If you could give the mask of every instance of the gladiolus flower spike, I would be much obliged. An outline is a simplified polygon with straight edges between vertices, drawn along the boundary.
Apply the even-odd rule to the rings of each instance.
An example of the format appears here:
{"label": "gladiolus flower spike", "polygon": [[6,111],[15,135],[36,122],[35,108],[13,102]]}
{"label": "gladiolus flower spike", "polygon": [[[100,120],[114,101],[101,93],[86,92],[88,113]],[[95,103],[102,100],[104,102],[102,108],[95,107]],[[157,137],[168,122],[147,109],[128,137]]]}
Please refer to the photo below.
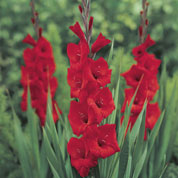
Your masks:
{"label": "gladiolus flower spike", "polygon": [[[121,114],[125,112],[126,104],[130,104],[132,98],[138,86],[139,86],[135,99],[131,108],[131,115],[129,119],[129,123],[127,124],[131,125],[131,129],[136,121],[140,112],[142,110],[145,100],[148,102],[146,110],[145,134],[144,137],[145,141],[147,138],[147,134],[146,129],[153,129],[153,128],[157,121],[161,113],[158,103],[151,103],[156,93],[159,88],[159,83],[158,85],[157,77],[158,69],[161,63],[161,60],[156,59],[156,58],[153,54],[149,54],[146,50],[155,44],[155,41],[151,38],[149,34],[147,36],[145,40],[146,31],[148,24],[143,23],[146,19],[147,21],[146,16],[142,16],[143,12],[144,13],[146,14],[148,6],[144,6],[145,8],[140,12],[142,20],[141,26],[139,28],[140,40],[141,44],[133,48],[132,53],[134,57],[134,60],[136,60],[137,64],[132,65],[130,69],[127,71],[121,74],[121,76],[125,78],[127,85],[131,88],[126,88],[125,91],[125,99],[121,110]],[[121,120],[121,125],[124,118],[124,115]],[[144,33],[142,33],[141,29],[144,29]]]}
{"label": "gladiolus flower spike", "polygon": [[117,125],[113,124],[107,124],[100,126],[101,121],[109,116],[115,108],[114,102],[112,97],[112,93],[106,85],[111,82],[111,70],[108,65],[104,58],[100,57],[99,59],[95,60],[93,58],[98,51],[105,46],[111,42],[107,39],[100,33],[96,41],[91,46],[91,50],[89,46],[91,35],[91,30],[93,22],[93,18],[92,16],[88,22],[88,17],[84,16],[89,12],[88,6],[84,8],[80,7],[79,9],[83,19],[85,30],[85,34],[82,30],[78,22],[74,25],[69,28],[77,35],[80,40],[78,44],[69,43],[67,47],[67,53],[70,62],[70,66],[67,77],[68,83],[71,88],[71,98],[77,98],[77,101],[71,101],[69,113],[68,117],[72,129],[74,134],[83,137],[77,138],[71,138],[68,143],[67,150],[70,156],[71,160],[71,165],[77,170],[81,177],[88,176],[90,168],[95,167],[98,163],[98,158],[105,158],[114,154],[120,150],[117,142],[115,129]]}
{"label": "gladiolus flower spike", "polygon": [[[25,66],[21,66],[21,83],[23,87],[24,91],[22,96],[21,107],[22,111],[26,111],[27,109],[27,90],[29,86],[30,91],[32,108],[34,108],[36,113],[39,117],[41,125],[42,126],[46,125],[45,124],[47,105],[48,87],[50,87],[52,105],[53,119],[55,123],[58,119],[58,115],[56,109],[57,107],[59,113],[62,113],[54,99],[54,97],[58,84],[57,80],[53,75],[54,71],[55,73],[55,68],[56,68],[51,45],[49,41],[45,39],[46,38],[42,36],[42,28],[39,28],[39,31],[37,35],[38,36],[38,40],[36,41],[32,38],[30,34],[27,35],[23,41],[23,43],[26,43],[32,46],[32,48],[26,48],[23,53],[24,63],[25,61]],[[32,23],[36,23],[34,20]]]}

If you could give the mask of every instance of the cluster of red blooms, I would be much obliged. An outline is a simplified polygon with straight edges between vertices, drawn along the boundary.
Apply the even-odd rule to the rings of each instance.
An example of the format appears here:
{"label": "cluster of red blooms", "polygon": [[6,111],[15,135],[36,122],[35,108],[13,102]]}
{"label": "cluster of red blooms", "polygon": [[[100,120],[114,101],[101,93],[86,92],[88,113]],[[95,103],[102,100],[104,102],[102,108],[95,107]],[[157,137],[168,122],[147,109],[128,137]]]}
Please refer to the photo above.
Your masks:
{"label": "cluster of red blooms", "polygon": [[[158,119],[160,115],[160,109],[157,102],[155,103],[150,103],[155,95],[159,87],[157,79],[158,68],[161,62],[160,60],[156,59],[154,55],[153,54],[149,54],[146,50],[150,47],[154,45],[156,43],[151,39],[150,35],[148,35],[144,43],[134,48],[133,48],[132,52],[135,58],[134,59],[136,60],[137,64],[132,65],[132,67],[127,71],[121,74],[125,79],[127,84],[132,88],[129,88],[125,89],[125,100],[122,107],[121,112],[124,113],[126,106],[127,102],[129,106],[129,104],[138,86],[138,88],[131,110],[131,115],[129,119],[129,124],[131,124],[131,130],[133,126],[138,117],[138,116],[142,109],[145,101],[146,99],[148,103],[146,110],[145,136],[144,139],[146,139],[147,138],[146,129],[153,129],[154,126]],[[124,115],[121,120],[121,122],[123,121],[124,117]]]}
{"label": "cluster of red blooms", "polygon": [[57,80],[53,75],[53,74],[55,70],[55,65],[51,44],[41,35],[41,31],[39,34],[40,34],[38,41],[36,41],[28,34],[24,40],[22,41],[25,43],[29,44],[33,47],[32,48],[28,48],[24,50],[23,56],[25,64],[26,65],[21,67],[21,75],[22,73],[21,83],[24,89],[24,91],[22,97],[21,107],[23,111],[27,111],[27,96],[28,86],[29,86],[31,98],[31,102],[32,106],[35,110],[40,119],[41,125],[44,127],[46,114],[47,106],[48,87],[50,87],[52,103],[53,111],[53,118],[55,123],[58,119],[58,116],[55,105],[56,105],[59,111],[60,114],[62,112],[61,111],[58,107],[56,102],[54,99],[55,92],[57,88],[58,85]]}
{"label": "cluster of red blooms", "polygon": [[[96,41],[92,45],[90,50],[89,46],[86,39],[85,35],[80,26],[78,22],[74,25],[69,28],[78,36],[80,40],[78,44],[69,43],[67,47],[67,52],[70,62],[70,67],[68,70],[68,77],[67,75],[68,83],[71,88],[71,98],[75,98],[75,100],[71,101],[69,114],[68,118],[74,134],[78,136],[83,135],[79,138],[71,138],[68,143],[67,150],[71,158],[71,163],[76,169],[83,178],[88,175],[90,168],[97,166],[97,158],[105,158],[112,155],[120,150],[118,146],[116,137],[115,128],[115,124],[106,124],[102,126],[99,126],[102,120],[110,115],[115,108],[114,102],[112,98],[112,94],[109,89],[106,85],[110,83],[111,77],[111,71],[108,67],[107,63],[101,56],[98,60],[94,60],[90,57],[95,55],[99,50],[111,42],[107,39],[100,33]],[[89,26],[90,31],[93,21],[93,17],[90,17]]]}

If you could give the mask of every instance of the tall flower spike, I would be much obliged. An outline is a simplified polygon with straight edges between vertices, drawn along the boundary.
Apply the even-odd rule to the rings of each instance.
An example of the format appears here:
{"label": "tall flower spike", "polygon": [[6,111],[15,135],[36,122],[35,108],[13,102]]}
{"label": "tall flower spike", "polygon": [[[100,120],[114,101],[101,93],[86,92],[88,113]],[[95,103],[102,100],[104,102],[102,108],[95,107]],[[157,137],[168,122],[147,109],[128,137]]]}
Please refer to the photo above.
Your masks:
{"label": "tall flower spike", "polygon": [[[70,63],[70,67],[68,70],[67,80],[71,88],[71,97],[76,99],[76,101],[71,101],[69,113],[68,118],[72,129],[74,134],[78,136],[83,135],[80,139],[75,138],[71,138],[68,143],[68,152],[70,156],[72,166],[75,167],[79,174],[83,177],[88,175],[90,168],[96,166],[98,158],[105,158],[112,155],[120,150],[117,143],[116,135],[115,130],[115,126],[107,124],[103,126],[98,127],[102,120],[109,116],[115,108],[114,102],[113,100],[111,91],[105,86],[111,82],[111,70],[103,57],[96,60],[93,59],[95,55],[99,50],[111,42],[107,39],[100,33],[96,41],[91,46],[91,50],[89,47],[92,33],[93,21],[93,17],[89,17],[90,5],[90,1],[83,0],[83,8],[79,6],[80,13],[82,17],[83,23],[85,30],[85,34],[77,21],[73,26],[68,27],[78,36],[79,40],[79,44],[69,43],[67,47],[67,52],[69,59]],[[95,145],[95,148],[92,147],[92,144]]]}
{"label": "tall flower spike", "polygon": [[48,86],[50,87],[51,96],[52,104],[52,109],[53,119],[55,123],[58,119],[58,117],[56,109],[57,107],[58,112],[61,113],[61,111],[57,105],[56,101],[54,100],[54,96],[58,85],[57,80],[53,75],[55,71],[55,65],[52,48],[50,42],[43,37],[42,35],[42,31],[41,27],[38,26],[38,14],[35,10],[34,1],[32,1],[31,5],[33,14],[34,16],[33,24],[37,33],[38,40],[36,42],[29,34],[24,38],[23,42],[31,45],[32,47],[33,48],[28,48],[24,50],[23,56],[25,64],[26,65],[21,67],[21,75],[22,73],[21,83],[24,89],[23,96],[22,94],[21,109],[24,111],[28,110],[27,109],[27,89],[29,85],[32,107],[36,110],[35,111],[36,113],[39,117],[41,125],[44,126],[45,124],[47,106]]}
{"label": "tall flower spike", "polygon": [[[145,139],[147,138],[147,133],[146,129],[153,129],[153,128],[157,121],[160,115],[160,110],[158,104],[159,103],[150,103],[153,99],[159,87],[157,80],[157,78],[158,68],[161,62],[160,60],[156,59],[154,55],[150,54],[146,51],[147,49],[155,44],[155,41],[151,39],[149,33],[146,37],[148,25],[147,13],[148,9],[148,4],[146,0],[143,0],[142,3],[143,10],[140,12],[141,20],[141,24],[139,28],[140,45],[137,46],[133,48],[132,52],[135,58],[134,58],[137,62],[137,64],[132,65],[132,67],[127,71],[121,74],[125,79],[127,84],[130,88],[125,89],[125,99],[122,107],[121,112],[124,113],[126,107],[126,103],[130,104],[130,102],[135,92],[137,87],[139,86],[137,93],[132,106],[131,109],[131,115],[129,119],[129,121],[128,128],[130,123],[131,127],[131,130],[137,119],[139,114],[143,108],[144,102],[146,99],[148,101],[147,108],[145,130],[144,140]],[[122,116],[121,121],[121,125],[124,118],[124,116]],[[142,77],[142,81],[140,81],[141,79]]]}

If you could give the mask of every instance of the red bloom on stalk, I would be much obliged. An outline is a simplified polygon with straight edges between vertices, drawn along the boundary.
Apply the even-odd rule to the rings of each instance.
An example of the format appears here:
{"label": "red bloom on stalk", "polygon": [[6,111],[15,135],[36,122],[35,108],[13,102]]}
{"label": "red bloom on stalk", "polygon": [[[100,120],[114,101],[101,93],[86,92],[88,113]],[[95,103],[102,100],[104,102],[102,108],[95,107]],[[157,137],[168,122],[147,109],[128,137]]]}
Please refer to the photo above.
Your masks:
{"label": "red bloom on stalk", "polygon": [[127,85],[131,86],[135,88],[137,87],[141,79],[144,80],[145,77],[147,77],[148,73],[144,68],[140,67],[137,65],[132,65],[131,69],[130,69],[127,71],[121,74],[121,76],[123,76],[125,78]]}
{"label": "red bloom on stalk", "polygon": [[42,58],[53,58],[53,54],[51,45],[42,35],[42,38],[41,36],[37,42],[37,45],[35,46],[35,50],[37,54],[37,56],[38,56]]}
{"label": "red bloom on stalk", "polygon": [[82,103],[83,102],[88,101],[86,100],[90,97],[88,96],[92,96],[96,94],[96,93],[100,88],[100,87],[97,82],[85,80],[84,83],[85,81],[84,85],[84,89],[83,87],[81,91],[80,90],[79,99]]}
{"label": "red bloom on stalk", "polygon": [[[144,87],[147,91],[147,96],[149,100],[152,100],[155,94],[159,88],[158,81],[157,83],[157,78],[155,74],[138,65],[133,65],[130,70],[127,71],[121,74],[125,79],[127,84],[135,89],[136,89],[140,81],[141,81],[141,85],[140,83],[142,90]],[[142,82],[141,80],[142,78]]]}
{"label": "red bloom on stalk", "polygon": [[24,89],[24,92],[22,98],[21,107],[23,111],[27,111],[27,89],[29,85],[32,106],[39,117],[42,127],[45,123],[47,102],[48,89],[48,85],[50,87],[52,103],[53,111],[53,118],[55,123],[58,119],[58,116],[55,105],[56,105],[59,113],[61,113],[61,111],[58,107],[56,101],[53,99],[58,85],[57,80],[56,78],[52,76],[55,70],[55,66],[53,54],[51,44],[42,36],[40,36],[37,42],[29,35],[27,35],[27,37],[22,41],[25,43],[29,44],[33,46],[33,48],[29,48],[25,49],[23,54],[24,60],[26,67],[22,66],[21,69],[22,78],[21,79],[21,83]]}
{"label": "red bloom on stalk", "polygon": [[77,70],[81,68],[87,57],[89,53],[89,47],[86,41],[85,40],[81,40],[78,45],[77,45],[73,43],[69,43],[67,47],[67,54],[69,58],[70,62],[71,68],[77,69]]}
{"label": "red bloom on stalk", "polygon": [[25,64],[25,65],[29,66],[33,66],[35,64],[36,60],[35,51],[33,47],[33,49],[29,48],[28,48],[24,50],[23,55],[24,60]]}
{"label": "red bloom on stalk", "polygon": [[75,25],[69,27],[81,40],[85,40],[85,35],[81,28],[79,23],[77,22],[76,21]]}
{"label": "red bloom on stalk", "polygon": [[[132,52],[135,57],[134,59],[137,61],[137,65],[132,65],[131,69],[121,74],[125,79],[127,84],[128,85],[132,87],[132,88],[125,89],[125,99],[121,110],[122,114],[125,110],[126,106],[127,103],[129,105],[134,94],[136,90],[137,87],[139,89],[138,90],[131,108],[131,115],[129,119],[129,123],[127,127],[127,131],[129,126],[131,123],[131,130],[135,123],[143,107],[145,100],[147,100],[148,101],[146,113],[146,122],[145,127],[151,129],[153,128],[160,115],[160,110],[158,104],[159,103],[150,104],[151,99],[152,100],[156,93],[159,88],[158,81],[157,83],[157,78],[158,68],[161,62],[160,60],[156,59],[154,55],[146,52],[146,49],[150,47],[156,43],[151,39],[150,35],[148,35],[145,41],[145,42],[134,48],[133,48]],[[145,128],[145,132],[144,139],[148,138],[147,137],[147,133]],[[123,115],[121,119],[121,124],[122,124],[124,117]]]}
{"label": "red bloom on stalk", "polygon": [[87,128],[84,138],[86,138],[87,146],[88,146],[87,148],[92,154],[98,158],[105,158],[110,156],[114,154],[119,151],[120,151],[120,148],[119,148],[117,143],[116,134],[115,130],[116,126],[115,124],[105,124],[105,125],[97,127],[96,125],[93,125]]}
{"label": "red bloom on stalk", "polygon": [[154,45],[155,43],[155,42],[151,37],[149,33],[147,36],[147,38],[146,38],[144,43],[146,48],[148,48]]}
{"label": "red bloom on stalk", "polygon": [[140,45],[135,47],[136,48],[133,48],[132,52],[135,57],[138,58],[142,56],[146,51],[146,49],[154,45],[155,44],[154,40],[151,39],[150,35],[148,35],[145,41],[145,42]]}
{"label": "red bloom on stalk", "polygon": [[77,97],[79,97],[80,92],[83,87],[84,84],[83,79],[82,71],[77,70],[70,68],[69,67],[68,72],[67,79],[68,83],[71,88],[71,96],[72,98]]}
{"label": "red bloom on stalk", "polygon": [[161,61],[155,58],[154,54],[150,54],[146,52],[139,58],[135,58],[135,60],[137,60],[138,65],[144,68],[150,72],[155,73],[153,74],[157,74],[158,72],[158,67],[160,66],[161,62]]}
{"label": "red bloom on stalk", "polygon": [[[144,88],[143,91],[140,87],[137,92],[131,108],[131,113],[135,113],[136,114],[140,113],[140,111],[141,111],[145,101],[146,95],[146,91]],[[135,90],[132,88],[128,88],[124,90],[125,94],[125,99],[121,110],[122,114],[125,110],[126,106],[127,105],[125,104],[130,105],[130,103],[135,93]]]}
{"label": "red bloom on stalk", "polygon": [[152,104],[148,103],[146,111],[145,131],[144,140],[148,139],[147,138],[147,134],[146,129],[148,129],[152,130],[160,116],[161,112],[158,104],[157,102]]}
{"label": "red bloom on stalk", "polygon": [[100,33],[96,40],[92,45],[91,50],[93,54],[96,53],[102,48],[111,42],[111,41],[105,38],[102,34],[103,33]]}
{"label": "red bloom on stalk", "polygon": [[158,104],[157,102],[152,104],[148,103],[147,107],[146,116],[146,128],[153,129],[153,128],[157,121],[160,116],[161,112]]}
{"label": "red bloom on stalk", "polygon": [[24,37],[23,43],[26,43],[32,45],[33,47],[36,46],[36,42],[29,33],[25,38]]}
{"label": "red bloom on stalk", "polygon": [[115,130],[115,125],[109,125],[107,124],[101,127],[97,127],[103,119],[109,116],[115,108],[114,102],[112,98],[112,94],[108,88],[104,86],[111,82],[111,71],[106,61],[101,57],[96,60],[92,59],[99,50],[111,42],[107,39],[100,33],[97,39],[89,49],[91,37],[93,24],[93,17],[90,17],[89,23],[88,20],[89,15],[85,16],[88,12],[89,4],[87,7],[83,8],[79,5],[79,9],[83,19],[85,27],[86,33],[86,37],[78,22],[74,25],[69,28],[78,36],[80,40],[78,46],[77,44],[69,43],[67,47],[67,52],[69,59],[70,63],[70,67],[68,70],[67,80],[71,88],[71,97],[76,98],[80,102],[75,101],[71,101],[70,109],[68,117],[71,126],[74,134],[78,136],[83,135],[81,139],[73,138],[69,141],[67,148],[69,154],[71,158],[71,163],[76,169],[82,177],[87,176],[90,168],[96,166],[98,158],[105,158],[119,151],[119,146],[118,148]]}
{"label": "red bloom on stalk", "polygon": [[75,138],[71,138],[68,143],[67,146],[67,150],[71,158],[71,162],[72,166],[76,168],[76,169],[79,173],[81,177],[85,177],[88,176],[89,170],[91,167],[95,167],[97,164],[97,159],[89,152],[88,151],[86,143],[84,138],[83,137],[79,139]]}
{"label": "red bloom on stalk", "polygon": [[98,123],[93,110],[91,109],[93,108],[88,107],[87,103],[82,103],[74,101],[71,101],[70,109],[69,114],[68,116],[71,127],[72,127],[73,133],[77,135],[78,136],[80,136],[80,134],[83,134],[87,127],[93,124],[97,124]]}
{"label": "red bloom on stalk", "polygon": [[109,83],[111,82],[111,74],[112,70],[108,68],[110,67],[108,65],[104,58],[101,57],[95,61],[89,58],[88,59],[88,63],[84,71],[85,82],[87,79],[87,81],[91,81],[96,82],[102,87],[103,87]]}
{"label": "red bloom on stalk", "polygon": [[109,88],[105,87],[105,88],[100,89],[94,94],[90,96],[89,97],[87,101],[89,106],[93,108],[94,111],[97,116],[98,122],[101,122],[103,118],[105,118],[109,116],[115,108],[114,102],[112,97],[112,93],[110,92]]}

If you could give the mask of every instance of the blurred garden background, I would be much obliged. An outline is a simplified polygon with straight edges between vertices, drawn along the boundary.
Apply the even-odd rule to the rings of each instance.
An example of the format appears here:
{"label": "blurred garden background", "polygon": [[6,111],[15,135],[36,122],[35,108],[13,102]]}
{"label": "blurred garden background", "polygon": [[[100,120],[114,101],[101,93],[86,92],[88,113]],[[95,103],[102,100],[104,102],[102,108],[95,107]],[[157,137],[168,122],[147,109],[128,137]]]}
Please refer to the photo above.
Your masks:
{"label": "blurred garden background", "polygon": [[[36,38],[34,29],[31,23],[31,19],[32,15],[30,5],[30,0],[1,0],[0,3],[0,178],[22,178],[22,173],[17,156],[16,145],[14,139],[13,122],[11,110],[7,94],[7,90],[9,91],[15,111],[20,118],[25,130],[26,119],[25,115],[20,108],[21,97],[23,92],[20,83],[21,73],[20,66],[24,65],[23,56],[23,50],[28,46],[22,43],[23,38],[29,33]],[[139,44],[137,31],[140,21],[141,0],[111,0],[107,1],[101,0],[93,0],[91,3],[91,14],[94,18],[94,23],[92,41],[93,43],[97,36],[101,32],[108,38],[114,41],[114,54],[113,58],[110,62],[110,67],[112,70],[112,82],[109,87],[113,88],[116,86],[117,77],[119,73],[119,67],[121,67],[121,72],[126,71],[134,61],[131,52],[132,48]],[[67,81],[67,70],[69,63],[66,52],[66,47],[69,42],[77,42],[78,39],[73,34],[68,27],[77,21],[81,21],[78,5],[82,2],[79,0],[71,1],[73,0],[35,0],[36,9],[39,13],[40,25],[43,29],[43,35],[51,42],[57,68],[55,74],[58,80],[58,88],[56,94],[56,100],[64,115],[68,114],[70,99],[70,90]],[[150,5],[148,13],[149,25],[148,32],[157,43],[149,50],[155,54],[157,58],[167,63],[166,68],[167,74],[165,102],[169,99],[173,86],[176,80],[178,81],[178,17],[177,12],[178,4],[178,0],[149,0]],[[169,166],[166,172],[167,177],[172,176],[178,177],[178,133],[175,129],[177,133]],[[102,55],[107,59],[109,54],[110,46],[108,45],[97,55]],[[124,79],[120,82],[123,86],[120,91],[120,104],[122,104],[124,95],[123,89],[125,86]],[[162,65],[159,72],[161,75]]]}

